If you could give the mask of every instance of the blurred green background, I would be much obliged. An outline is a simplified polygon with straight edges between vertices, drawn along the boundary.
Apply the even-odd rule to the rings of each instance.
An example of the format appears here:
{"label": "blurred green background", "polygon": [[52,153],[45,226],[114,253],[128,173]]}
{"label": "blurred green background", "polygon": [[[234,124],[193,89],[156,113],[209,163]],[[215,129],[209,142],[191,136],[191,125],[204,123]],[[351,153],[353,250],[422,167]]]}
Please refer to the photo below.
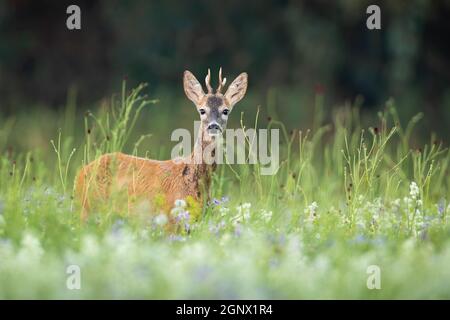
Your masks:
{"label": "blurred green background", "polygon": [[[49,109],[62,109],[66,104],[68,93],[71,89],[80,107],[86,109],[119,91],[122,79],[127,77],[130,87],[142,82],[149,82],[148,94],[160,100],[156,117],[168,113],[160,119],[168,125],[174,114],[188,115],[188,121],[195,119],[192,109],[181,111],[189,103],[183,96],[181,74],[188,68],[200,79],[204,79],[207,68],[212,67],[214,85],[220,65],[230,81],[242,71],[248,71],[250,78],[249,94],[241,109],[252,113],[259,104],[264,109],[272,103],[276,108],[278,116],[291,128],[311,126],[315,95],[323,94],[325,98],[325,118],[332,118],[332,109],[357,100],[369,114],[381,109],[389,98],[393,96],[402,119],[407,119],[418,112],[426,113],[421,128],[424,132],[435,131],[445,141],[449,139],[450,111],[450,43],[447,38],[450,33],[450,1],[377,1],[382,13],[382,30],[371,31],[366,28],[366,9],[373,1],[212,1],[121,1],[115,0],[62,1],[0,0],[0,110],[4,117],[37,109],[42,116]],[[82,31],[69,31],[66,27],[66,9],[69,4],[79,4],[82,14]]]}

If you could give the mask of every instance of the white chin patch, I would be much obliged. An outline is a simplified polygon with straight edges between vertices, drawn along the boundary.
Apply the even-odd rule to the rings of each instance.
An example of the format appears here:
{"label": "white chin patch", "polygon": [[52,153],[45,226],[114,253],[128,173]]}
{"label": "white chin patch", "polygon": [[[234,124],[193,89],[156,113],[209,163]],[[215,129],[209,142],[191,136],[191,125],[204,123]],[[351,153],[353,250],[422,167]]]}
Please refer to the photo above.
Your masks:
{"label": "white chin patch", "polygon": [[208,132],[209,136],[213,137],[218,136],[222,133],[221,132],[220,130],[208,130]]}

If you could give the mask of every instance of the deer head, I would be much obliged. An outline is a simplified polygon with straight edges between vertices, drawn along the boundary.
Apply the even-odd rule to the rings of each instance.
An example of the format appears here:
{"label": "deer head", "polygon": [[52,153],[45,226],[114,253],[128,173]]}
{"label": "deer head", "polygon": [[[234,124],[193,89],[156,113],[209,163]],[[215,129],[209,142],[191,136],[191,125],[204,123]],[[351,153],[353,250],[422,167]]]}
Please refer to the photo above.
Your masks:
{"label": "deer head", "polygon": [[211,75],[209,68],[208,73],[205,79],[207,93],[204,92],[202,86],[193,74],[189,71],[185,71],[183,82],[186,95],[195,105],[200,116],[202,130],[208,137],[214,137],[222,134],[226,127],[228,116],[235,104],[243,98],[246,92],[248,80],[247,73],[241,73],[230,85],[224,95],[221,92],[226,83],[226,78],[222,78],[222,68],[219,69],[219,84],[217,89],[214,93],[210,83]]}

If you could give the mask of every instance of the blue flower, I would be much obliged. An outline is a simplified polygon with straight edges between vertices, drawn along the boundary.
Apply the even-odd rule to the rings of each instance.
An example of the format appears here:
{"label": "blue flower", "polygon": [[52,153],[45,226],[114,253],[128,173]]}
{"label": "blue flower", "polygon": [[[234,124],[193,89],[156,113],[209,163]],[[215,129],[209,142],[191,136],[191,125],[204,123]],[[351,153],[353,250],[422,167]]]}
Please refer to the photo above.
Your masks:
{"label": "blue flower", "polygon": [[112,235],[115,237],[120,237],[123,233],[125,226],[125,221],[122,219],[117,219],[112,226],[111,231]]}
{"label": "blue flower", "polygon": [[178,222],[182,222],[189,221],[190,215],[188,211],[182,211],[176,216],[176,220],[177,224]]}
{"label": "blue flower", "polygon": [[210,204],[214,204],[212,205],[217,206],[227,203],[229,200],[229,198],[227,196],[223,196],[220,200],[216,198],[213,198],[213,199]]}
{"label": "blue flower", "polygon": [[169,237],[169,241],[174,242],[178,242],[176,241],[182,242],[186,240],[185,237],[183,237],[179,235],[175,235],[171,234]]}
{"label": "blue flower", "polygon": [[442,216],[445,210],[445,199],[441,199],[437,205],[438,211],[439,216]]}
{"label": "blue flower", "polygon": [[234,234],[236,237],[240,237],[242,233],[242,227],[240,223],[238,223],[235,225]]}

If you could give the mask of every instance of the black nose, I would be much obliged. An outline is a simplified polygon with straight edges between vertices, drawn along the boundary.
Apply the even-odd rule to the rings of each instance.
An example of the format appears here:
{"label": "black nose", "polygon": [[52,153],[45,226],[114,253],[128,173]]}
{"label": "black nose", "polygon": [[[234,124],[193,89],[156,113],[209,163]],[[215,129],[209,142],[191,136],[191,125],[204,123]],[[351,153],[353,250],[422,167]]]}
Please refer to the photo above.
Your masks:
{"label": "black nose", "polygon": [[214,123],[213,123],[209,125],[208,128],[210,130],[219,130],[220,128],[218,124]]}

